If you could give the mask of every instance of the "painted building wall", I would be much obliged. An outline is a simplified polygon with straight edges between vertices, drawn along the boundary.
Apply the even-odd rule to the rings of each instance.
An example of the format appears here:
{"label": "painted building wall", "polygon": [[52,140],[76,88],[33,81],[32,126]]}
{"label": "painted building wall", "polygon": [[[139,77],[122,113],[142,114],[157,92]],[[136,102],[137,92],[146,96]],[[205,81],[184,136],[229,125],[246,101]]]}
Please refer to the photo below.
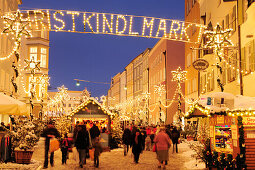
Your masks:
{"label": "painted building wall", "polygon": [[[176,87],[177,87],[175,82],[171,81],[172,78],[171,71],[176,70],[179,66],[184,69],[185,64],[184,47],[184,43],[162,39],[151,49],[149,56],[148,64],[149,66],[149,91],[151,94],[151,98],[149,102],[150,113],[150,122],[154,124],[159,123],[159,112],[160,108],[157,106],[158,100],[159,102],[158,96],[155,92],[155,85],[166,85],[166,93],[162,95],[162,102],[165,106],[169,105],[175,92]],[[166,124],[172,123],[174,115],[177,111],[177,102],[173,102],[172,106],[167,108],[161,106],[161,110],[166,114],[162,114],[161,119],[166,120]],[[184,102],[182,106],[184,110]]]}
{"label": "painted building wall", "polygon": [[[6,34],[0,34],[0,91],[1,92],[5,93],[7,95],[12,95],[16,97],[17,97],[17,94],[15,94],[13,86],[11,82],[11,78],[14,76],[14,72],[12,66],[13,61],[17,63],[17,62],[14,55],[12,55],[9,59],[3,60],[1,60],[1,58],[3,58],[9,55],[9,54],[12,50],[14,46],[14,41],[11,36],[7,36]],[[7,12],[9,12],[14,11],[18,9],[18,5],[22,3],[21,0],[1,0],[0,3],[0,16],[2,16]],[[5,124],[9,123],[9,115],[4,115],[0,114],[0,122],[4,122]],[[0,18],[0,32],[2,32],[5,26],[3,22],[3,18]]]}
{"label": "painted building wall", "polygon": [[[36,62],[40,62],[39,66],[40,70],[37,70],[35,77],[38,81],[38,78],[43,76],[48,77],[49,55],[49,31],[43,28],[43,24],[38,24],[38,28],[36,28],[35,24],[36,23],[32,22],[30,27],[31,33],[31,37],[27,37],[27,38],[23,36],[21,40],[20,57],[20,68],[24,68],[28,65],[24,60],[31,60],[31,58],[34,58]],[[25,69],[20,71],[22,72],[19,77],[18,90],[20,100],[26,103],[29,108],[30,106],[29,98],[31,94],[30,93],[30,82],[32,81],[30,71]],[[43,101],[42,103],[44,111],[47,104],[47,92],[48,84],[41,85],[43,84],[37,84],[36,89],[35,98],[33,99],[34,107],[32,111],[33,115],[37,117],[41,109],[41,98]],[[34,14],[30,12],[29,17],[33,20],[34,18]],[[42,22],[47,25],[47,18]],[[27,12],[23,17],[28,17]],[[39,15],[36,17],[40,17]]]}

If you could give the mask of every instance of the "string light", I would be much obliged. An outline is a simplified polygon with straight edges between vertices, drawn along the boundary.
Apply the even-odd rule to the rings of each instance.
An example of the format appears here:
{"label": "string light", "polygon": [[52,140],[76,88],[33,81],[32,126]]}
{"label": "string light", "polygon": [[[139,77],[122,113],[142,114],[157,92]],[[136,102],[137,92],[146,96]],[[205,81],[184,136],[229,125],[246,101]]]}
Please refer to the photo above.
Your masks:
{"label": "string light", "polygon": [[72,31],[75,31],[75,15],[78,16],[79,16],[80,13],[75,11],[67,11],[67,15],[68,14],[72,15],[73,26],[72,27]]}
{"label": "string light", "polygon": [[83,13],[83,17],[84,29],[84,33],[86,30],[86,22],[93,33],[94,32],[92,27],[90,23],[90,19],[94,16],[96,15],[93,13],[87,18],[86,17],[86,13]]}
{"label": "string light", "polygon": [[[174,37],[176,37],[173,39],[177,40],[178,39],[177,32],[178,31],[180,30],[180,22],[178,21],[174,21],[176,20],[172,21],[171,26],[169,33],[169,37],[171,40],[172,36],[172,31],[174,33]],[[177,25],[177,28],[174,28],[174,25]]]}
{"label": "string light", "polygon": [[151,18],[150,22],[148,24],[147,18],[144,18],[143,27],[142,36],[146,35],[145,34],[145,30],[146,28],[150,28],[150,32],[149,36],[151,37],[152,36],[152,32],[154,23],[154,18]]}
{"label": "string light", "polygon": [[106,27],[105,29],[106,25],[107,25],[111,33],[113,33],[113,15],[111,15],[111,20],[110,24],[106,17],[104,13],[103,15],[103,33],[105,33],[105,31]]}
{"label": "string light", "polygon": [[183,22],[182,25],[181,34],[180,35],[180,39],[183,40],[183,34],[185,38],[186,36],[187,41],[190,42],[190,39],[187,33],[187,29],[193,24],[187,24],[189,25],[185,27],[185,22]]}
{"label": "string light", "polygon": [[[156,35],[157,38],[159,34],[160,29],[161,30],[165,31],[164,32],[163,38],[164,36],[165,38],[167,34],[166,33],[166,20],[164,19],[160,19],[160,21],[158,29]],[[160,26],[163,24],[163,27]]]}
{"label": "string light", "polygon": [[132,31],[133,25],[133,16],[130,16],[130,20],[129,31],[129,35],[139,35],[139,33],[138,32],[134,32]]}
{"label": "string light", "polygon": [[[116,26],[116,34],[123,34],[126,30],[127,25],[127,21],[125,17],[126,16],[121,15],[117,15]],[[124,22],[123,30],[121,31],[119,31],[119,19],[122,19]]]}
{"label": "string light", "polygon": [[64,13],[60,11],[56,11],[53,15],[54,19],[57,21],[61,22],[62,24],[61,28],[60,26],[59,28],[58,26],[54,24],[54,27],[58,30],[56,31],[60,31],[64,29],[65,27],[65,22],[61,19],[57,18],[56,15],[59,14],[62,16],[64,16]]}
{"label": "string light", "polygon": [[181,67],[178,67],[178,69],[174,71],[171,71],[173,78],[172,76],[172,81],[176,81],[181,83],[185,81],[186,79],[186,75],[187,71],[182,71]]}

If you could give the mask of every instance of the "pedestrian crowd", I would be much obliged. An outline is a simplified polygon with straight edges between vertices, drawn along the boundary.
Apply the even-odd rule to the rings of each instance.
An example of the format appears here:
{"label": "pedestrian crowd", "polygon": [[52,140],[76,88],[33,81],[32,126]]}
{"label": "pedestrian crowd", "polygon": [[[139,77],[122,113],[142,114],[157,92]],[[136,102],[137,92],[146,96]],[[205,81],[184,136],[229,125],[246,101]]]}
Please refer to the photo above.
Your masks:
{"label": "pedestrian crowd", "polygon": [[[173,147],[173,154],[174,152],[178,153],[178,145],[180,142],[180,132],[177,127],[173,126],[152,126],[144,127],[138,126],[132,125],[134,126],[126,126],[123,132],[122,139],[122,143],[124,147],[124,157],[131,149],[135,164],[136,163],[139,163],[139,159],[140,155],[143,151],[151,151],[156,152],[156,157],[158,161],[158,167],[164,169],[167,164],[169,160],[169,150],[172,145]],[[70,152],[77,153],[77,157],[79,157],[79,165],[81,169],[86,163],[86,159],[90,158],[94,160],[94,166],[99,168],[99,155],[103,152],[103,148],[100,142],[100,133],[107,131],[105,128],[101,128],[101,132],[96,123],[94,123],[83,121],[81,122],[77,121],[73,129],[73,135],[65,134],[63,138],[60,141],[60,146],[62,154],[62,164],[66,164]],[[50,121],[47,126],[42,133],[41,137],[45,137],[45,154],[44,169],[48,168],[48,158],[50,153],[50,164],[53,168],[54,164],[54,151],[57,149],[54,149],[54,143],[55,139],[60,137],[58,130],[54,126],[54,122]]]}
{"label": "pedestrian crowd", "polygon": [[124,147],[124,156],[126,156],[129,150],[129,148],[132,148],[132,152],[134,157],[134,162],[138,164],[140,155],[144,150],[156,152],[158,163],[159,161],[158,167],[164,169],[166,164],[169,159],[169,149],[173,143],[173,154],[174,152],[178,153],[178,145],[180,142],[180,131],[177,127],[168,125],[169,126],[154,127],[156,126],[141,127],[133,126],[129,127],[127,126],[124,130],[122,138],[123,143]]}
{"label": "pedestrian crowd", "polygon": [[[99,129],[95,123],[93,123],[92,127],[89,125],[87,125],[91,122],[87,122],[83,121],[81,122],[77,121],[75,127],[74,125],[73,135],[67,134],[65,134],[64,138],[60,140],[60,146],[62,154],[62,164],[66,164],[67,163],[68,155],[69,152],[74,152],[75,155],[74,149],[77,153],[79,158],[79,164],[80,168],[84,168],[83,167],[86,163],[86,158],[93,158],[95,167],[99,167],[99,157],[101,152],[102,154],[103,149],[99,139],[100,133],[103,132],[107,131],[106,130],[105,128],[102,128],[101,131]],[[47,126],[44,130],[40,136],[45,137],[45,154],[44,169],[48,168],[48,158],[50,153],[50,164],[53,168],[54,166],[54,151],[56,150],[52,149],[56,145],[54,144],[55,138],[60,138],[60,135],[58,131],[54,126],[54,122],[50,121]]]}

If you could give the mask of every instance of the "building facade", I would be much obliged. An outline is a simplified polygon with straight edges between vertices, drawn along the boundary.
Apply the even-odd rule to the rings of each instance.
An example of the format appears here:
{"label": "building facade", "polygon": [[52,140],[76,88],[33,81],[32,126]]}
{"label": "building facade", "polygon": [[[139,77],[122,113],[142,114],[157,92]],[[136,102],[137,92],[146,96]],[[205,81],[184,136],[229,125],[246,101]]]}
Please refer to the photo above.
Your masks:
{"label": "building facade", "polygon": [[[20,57],[19,68],[23,68],[19,77],[18,87],[19,99],[27,104],[34,116],[38,117],[39,112],[45,110],[47,103],[47,94],[49,75],[48,77],[49,65],[49,30],[44,27],[48,22],[46,18],[40,23],[31,22],[30,26],[31,32],[31,37],[25,37],[23,36],[21,40]],[[30,60],[40,64],[38,66],[39,69],[35,69],[35,74],[36,75],[32,76],[31,71],[25,68],[31,67]],[[32,11],[28,13],[24,13],[23,15],[33,20],[35,19],[35,15]],[[34,90],[34,97],[35,98],[31,99],[31,90]],[[32,100],[34,106],[32,111],[30,104],[30,100]],[[40,18],[42,14],[37,14],[36,18]],[[32,87],[33,82],[35,82],[34,87]]]}
{"label": "building facade", "polygon": [[[149,101],[149,122],[153,124],[160,124],[160,119],[167,124],[172,123],[177,120],[174,118],[177,112],[177,100],[173,99],[177,86],[176,82],[173,82],[172,79],[171,71],[175,70],[179,67],[184,68],[184,61],[185,63],[184,54],[184,45],[182,42],[178,42],[162,39],[151,49],[149,56],[148,62],[149,68],[149,92],[151,97]],[[165,89],[163,90],[166,92],[161,94],[161,99],[159,98],[160,94],[155,91],[156,86],[161,86],[159,85],[163,85]],[[185,102],[182,102],[182,108],[184,112],[184,108]],[[159,99],[161,102],[161,106],[159,106]],[[161,111],[161,118],[160,115],[160,109]],[[173,103],[172,100],[176,100]],[[170,103],[172,103],[170,107]]]}
{"label": "building facade", "polygon": [[[229,39],[233,42],[233,48],[224,48],[224,54],[223,58],[227,61],[222,63],[222,75],[220,75],[218,70],[215,65],[218,61],[217,60],[217,56],[215,56],[213,50],[203,48],[203,46],[207,41],[206,37],[201,37],[201,45],[196,45],[188,43],[185,44],[185,68],[187,72],[187,79],[185,89],[186,93],[186,97],[193,100],[198,98],[200,95],[205,94],[211,92],[222,91],[218,85],[217,78],[220,78],[224,87],[224,92],[228,92],[236,95],[240,93],[240,78],[238,72],[239,72],[238,53],[238,42],[237,19],[237,5],[236,1],[228,1],[219,0],[215,1],[205,0],[196,1],[192,0],[185,0],[185,21],[189,22],[193,22],[203,24],[207,26],[207,30],[214,30],[218,23],[223,29],[232,29],[231,35]],[[209,63],[209,67],[205,71],[197,72],[191,64],[199,58],[205,59]],[[188,35],[191,35],[191,40],[193,37],[197,37],[199,30],[190,29],[191,33]]]}
{"label": "building facade", "polygon": [[[14,55],[7,59],[3,59],[6,57],[10,54],[14,46],[14,41],[11,36],[7,36],[6,34],[0,34],[0,92],[2,92],[6,94],[7,95],[11,95],[15,97],[19,96],[15,93],[15,92],[14,88],[11,82],[12,76],[13,78],[15,73],[13,70],[12,65],[14,61],[17,65],[17,60],[16,60]],[[2,16],[6,13],[13,11],[15,11],[18,9],[18,5],[19,5],[23,2],[20,0],[1,0],[0,3],[0,16]],[[0,122],[5,122],[5,123],[9,122],[9,116],[7,115],[1,115],[0,113]],[[0,32],[2,32],[5,26],[3,22],[3,18],[0,18]]]}

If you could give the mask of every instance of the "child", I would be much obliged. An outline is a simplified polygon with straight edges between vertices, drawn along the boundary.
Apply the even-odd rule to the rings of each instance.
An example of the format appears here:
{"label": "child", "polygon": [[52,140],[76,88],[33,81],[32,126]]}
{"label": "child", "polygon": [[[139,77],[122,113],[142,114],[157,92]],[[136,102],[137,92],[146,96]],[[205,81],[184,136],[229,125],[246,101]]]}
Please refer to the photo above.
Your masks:
{"label": "child", "polygon": [[62,164],[66,164],[67,157],[68,151],[69,146],[70,146],[68,142],[68,138],[66,133],[64,137],[64,138],[61,143],[62,158]]}
{"label": "child", "polygon": [[93,143],[94,150],[95,148],[94,153],[94,166],[98,168],[99,166],[99,156],[101,152],[102,154],[103,149],[99,141],[99,137],[96,137],[95,140],[94,145]]}
{"label": "child", "polygon": [[145,140],[146,147],[146,151],[150,151],[151,149],[151,140],[150,135],[148,135]]}

